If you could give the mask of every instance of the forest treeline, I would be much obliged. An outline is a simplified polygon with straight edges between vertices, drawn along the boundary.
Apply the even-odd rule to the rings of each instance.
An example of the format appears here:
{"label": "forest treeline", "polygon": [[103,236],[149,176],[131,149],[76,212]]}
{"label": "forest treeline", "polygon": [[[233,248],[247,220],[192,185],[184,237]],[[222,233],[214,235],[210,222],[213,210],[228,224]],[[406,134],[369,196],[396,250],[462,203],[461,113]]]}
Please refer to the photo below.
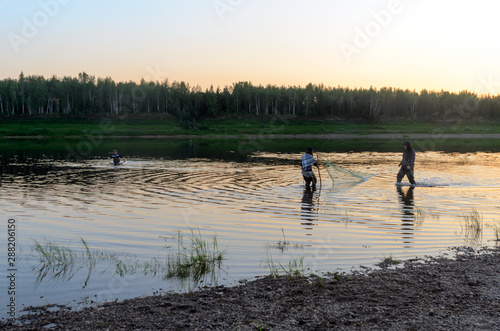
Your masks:
{"label": "forest treeline", "polygon": [[151,113],[162,113],[171,115],[180,121],[196,121],[202,118],[229,115],[288,115],[310,117],[335,117],[343,119],[409,119],[453,121],[483,118],[481,119],[491,120],[500,118],[500,96],[480,95],[466,91],[456,93],[423,90],[419,92],[389,87],[378,89],[332,87],[310,84],[304,87],[296,86],[254,85],[250,82],[238,82],[222,88],[212,86],[204,91],[199,86],[193,87],[184,82],[147,82],[143,80],[139,83],[131,82],[116,82],[109,78],[97,78],[84,72],[75,77],[52,77],[48,79],[38,75],[26,76],[22,73],[17,79],[6,78],[0,81],[0,116],[5,117],[24,115],[52,114],[86,116],[98,114]]}

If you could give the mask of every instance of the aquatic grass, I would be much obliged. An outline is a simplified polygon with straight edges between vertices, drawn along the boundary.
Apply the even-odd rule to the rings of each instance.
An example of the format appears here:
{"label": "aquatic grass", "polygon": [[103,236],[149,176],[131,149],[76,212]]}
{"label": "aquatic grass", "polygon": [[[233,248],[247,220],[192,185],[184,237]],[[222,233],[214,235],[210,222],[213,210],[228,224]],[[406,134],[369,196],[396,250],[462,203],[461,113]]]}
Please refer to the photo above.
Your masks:
{"label": "aquatic grass", "polygon": [[143,274],[147,276],[147,275],[151,274],[155,276],[160,273],[163,269],[163,267],[161,263],[159,258],[153,257],[148,261],[144,262],[142,266],[142,270]]}
{"label": "aquatic grass", "polygon": [[347,224],[352,222],[351,218],[350,217],[347,212],[346,210],[345,212],[345,217],[342,218],[342,220],[345,224],[347,227]]}
{"label": "aquatic grass", "polygon": [[88,273],[84,281],[83,288],[87,286],[89,280],[96,263],[95,257],[91,253],[87,243],[84,239],[80,237],[80,240],[84,248],[84,253],[74,251],[68,247],[51,241],[47,241],[43,244],[36,240],[34,240],[34,245],[32,250],[39,254],[38,255],[39,265],[32,267],[32,271],[37,271],[37,277],[35,283],[36,288],[47,276],[51,275],[51,279],[54,280],[68,281],[72,279],[78,271],[85,267],[88,267]]}
{"label": "aquatic grass", "polygon": [[384,258],[384,262],[385,262],[391,265],[397,265],[401,263],[402,262],[392,257],[392,256],[391,254],[388,258]]}
{"label": "aquatic grass", "polygon": [[278,242],[275,247],[279,249],[283,252],[287,248],[290,243],[291,242],[287,241],[285,235],[284,230],[282,227],[281,232],[282,230],[283,240],[278,241]]}
{"label": "aquatic grass", "polygon": [[297,248],[303,248],[303,245],[298,244],[294,244],[292,245],[290,241],[287,240],[283,229],[282,230],[281,228],[282,232],[283,239],[278,241],[276,244],[269,244],[269,247],[277,249],[281,251],[282,253],[292,247]]}
{"label": "aquatic grass", "polygon": [[422,224],[426,217],[426,213],[423,209],[416,207],[415,209],[414,220],[415,224],[420,225]]}
{"label": "aquatic grass", "polygon": [[422,225],[423,221],[428,218],[436,220],[439,220],[439,214],[432,210],[423,208],[415,207],[414,222],[418,225]]}
{"label": "aquatic grass", "polygon": [[[264,268],[270,269],[269,270],[269,274],[271,278],[276,278],[279,276],[280,272],[279,273],[280,270],[274,262],[272,255],[271,256],[267,250],[266,251],[266,259],[264,262]],[[262,261],[261,264],[262,266]]]}
{"label": "aquatic grass", "polygon": [[151,273],[153,266],[157,269],[153,271],[157,273],[162,270],[159,263],[153,264],[148,264],[148,268],[136,259],[133,262],[127,261],[134,257],[126,254],[120,255],[103,251],[96,250],[92,251],[84,238],[80,237],[79,238],[83,248],[73,247],[72,249],[70,244],[61,244],[48,240],[42,243],[33,239],[34,245],[31,250],[37,253],[38,265],[32,267],[32,271],[37,272],[36,287],[50,275],[50,280],[66,282],[71,280],[80,270],[87,270],[87,274],[84,278],[82,288],[86,287],[98,262],[110,262],[115,275],[122,277],[133,274],[142,269],[147,270]]}
{"label": "aquatic grass", "polygon": [[304,257],[291,258],[288,262],[288,264],[284,265],[279,262],[275,263],[272,256],[266,251],[266,258],[264,262],[264,268],[269,269],[269,276],[272,278],[276,278],[282,275],[288,276],[289,278],[304,277],[307,269],[304,265]]}
{"label": "aquatic grass", "polygon": [[[221,269],[226,251],[218,248],[217,236],[215,234],[211,241],[203,239],[199,230],[196,235],[192,229],[189,246],[184,245],[182,232],[178,231],[177,238],[177,250],[175,254],[167,257],[166,262],[162,262],[163,258],[155,257],[145,261],[138,260],[135,256],[127,254],[120,254],[96,250],[91,250],[86,240],[80,237],[81,248],[70,244],[58,243],[48,240],[41,242],[35,240],[31,251],[36,253],[36,257],[39,263],[31,269],[37,273],[36,287],[49,276],[50,280],[66,282],[70,280],[81,270],[88,270],[81,286],[85,289],[98,261],[109,263],[112,272],[119,277],[124,277],[138,273],[146,275],[161,276],[165,278],[177,277],[183,279],[188,278],[191,285],[191,277],[195,285],[204,280],[208,274],[212,277],[212,281],[216,280],[215,272]],[[166,245],[167,249],[173,245]],[[106,268],[103,273],[110,269]]]}
{"label": "aquatic grass", "polygon": [[84,247],[86,256],[85,259],[85,265],[88,266],[88,273],[86,278],[84,282],[84,286],[82,287],[86,287],[91,276],[93,270],[96,264],[96,260],[94,255],[92,254],[88,245],[84,238],[80,237],[80,239]]}
{"label": "aquatic grass", "polygon": [[345,278],[348,280],[348,277],[345,277],[343,275],[337,272],[334,272],[333,277],[337,282],[338,282],[344,281],[344,277]]}
{"label": "aquatic grass", "polygon": [[309,276],[310,283],[320,288],[324,288],[325,286],[325,278],[324,274],[318,275],[311,272]]}
{"label": "aquatic grass", "polygon": [[40,260],[45,262],[49,264],[55,264],[70,265],[74,258],[74,252],[70,249],[66,247],[62,246],[62,247],[50,241],[46,242],[44,245],[40,244],[37,240],[34,240],[34,247],[36,251],[40,254]]}
{"label": "aquatic grass", "polygon": [[492,224],[487,225],[492,228],[495,239],[494,239],[497,243],[500,242],[500,221],[498,220],[496,220],[492,222]]}
{"label": "aquatic grass", "polygon": [[392,255],[388,256],[390,257],[384,257],[382,260],[382,261],[377,264],[376,265],[382,268],[386,268],[390,266],[393,266],[401,264],[401,261],[398,260],[392,257]]}
{"label": "aquatic grass", "polygon": [[304,274],[307,269],[304,265],[303,261],[305,257],[299,257],[297,258],[291,258],[289,261],[287,266],[284,266],[280,264],[280,266],[286,276],[290,277],[288,278],[304,277],[305,274]]}
{"label": "aquatic grass", "polygon": [[115,275],[117,275],[123,278],[123,277],[137,273],[137,271],[143,268],[145,266],[138,261],[136,261],[133,263],[125,263],[125,262],[121,260],[117,260],[115,264]]}
{"label": "aquatic grass", "polygon": [[466,241],[474,242],[478,242],[482,240],[483,232],[484,228],[483,219],[482,215],[473,207],[469,212],[465,212],[458,216],[459,221],[461,225],[462,232],[464,235]]}
{"label": "aquatic grass", "polygon": [[[211,242],[203,238],[199,229],[197,235],[191,228],[191,235],[189,238],[189,245],[184,245],[184,237],[181,231],[178,231],[176,236],[177,242],[177,250],[175,254],[171,255],[167,258],[167,278],[176,277],[182,279],[192,279],[197,284],[208,275],[214,275],[216,271],[221,269],[222,263],[225,259],[226,250],[219,250],[218,245],[217,236],[214,234]],[[173,245],[167,245],[166,248],[171,248]]]}

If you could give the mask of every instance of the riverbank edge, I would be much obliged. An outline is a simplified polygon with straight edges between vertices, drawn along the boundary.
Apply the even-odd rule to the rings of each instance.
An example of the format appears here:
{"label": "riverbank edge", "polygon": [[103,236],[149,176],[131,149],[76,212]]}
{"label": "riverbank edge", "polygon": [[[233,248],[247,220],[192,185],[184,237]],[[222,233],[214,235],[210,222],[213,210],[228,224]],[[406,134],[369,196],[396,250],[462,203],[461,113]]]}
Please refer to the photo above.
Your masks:
{"label": "riverbank edge", "polygon": [[436,137],[446,135],[465,134],[500,135],[500,122],[479,120],[449,121],[386,120],[376,121],[357,119],[351,120],[327,117],[323,118],[309,118],[278,116],[255,117],[250,115],[234,117],[227,117],[207,118],[190,125],[156,115],[146,116],[130,116],[124,118],[117,116],[92,116],[88,118],[58,117],[24,118],[4,118],[0,120],[0,138],[11,139],[75,139],[92,137],[115,138],[153,138],[168,139],[172,138],[191,139],[225,138],[232,139],[244,137],[308,137],[312,136],[343,137],[378,135],[421,135]]}
{"label": "riverbank edge", "polygon": [[19,325],[0,325],[7,330],[71,329],[76,330],[101,329],[154,329],[227,330],[294,330],[327,329],[347,330],[372,329],[396,330],[409,329],[416,330],[473,329],[494,330],[500,323],[500,249],[496,247],[483,247],[477,250],[467,247],[455,247],[448,250],[448,256],[415,258],[399,263],[400,267],[390,267],[394,261],[385,261],[379,264],[380,269],[367,268],[363,271],[328,274],[323,277],[264,277],[233,287],[220,286],[183,294],[172,293],[142,297],[96,305],[75,311],[63,307],[53,312],[46,307],[30,307],[31,314],[22,316]]}

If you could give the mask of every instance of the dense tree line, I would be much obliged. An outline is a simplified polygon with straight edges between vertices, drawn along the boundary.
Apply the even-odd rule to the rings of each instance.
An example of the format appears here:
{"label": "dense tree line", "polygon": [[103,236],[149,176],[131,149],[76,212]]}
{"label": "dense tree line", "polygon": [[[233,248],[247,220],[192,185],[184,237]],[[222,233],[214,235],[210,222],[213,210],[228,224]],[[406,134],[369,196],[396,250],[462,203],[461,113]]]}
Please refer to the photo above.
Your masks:
{"label": "dense tree line", "polygon": [[184,82],[147,82],[143,80],[138,84],[132,81],[117,83],[110,78],[97,78],[82,72],[77,78],[69,77],[59,78],[55,76],[47,79],[42,76],[25,76],[22,72],[18,79],[0,79],[0,116],[51,114],[72,115],[142,113],[162,113],[171,115],[182,121],[194,121],[206,117],[215,117],[228,114],[241,115],[250,114],[258,116],[267,115],[287,115],[311,117],[334,117],[346,119],[410,119],[437,120],[498,119],[500,115],[500,96],[480,95],[465,91],[459,93],[441,92],[423,90],[419,92],[394,88],[369,89],[357,88],[353,89],[309,84],[305,87],[265,85],[256,86],[249,82],[239,82],[222,88],[212,86],[204,91],[199,86],[193,87]]}

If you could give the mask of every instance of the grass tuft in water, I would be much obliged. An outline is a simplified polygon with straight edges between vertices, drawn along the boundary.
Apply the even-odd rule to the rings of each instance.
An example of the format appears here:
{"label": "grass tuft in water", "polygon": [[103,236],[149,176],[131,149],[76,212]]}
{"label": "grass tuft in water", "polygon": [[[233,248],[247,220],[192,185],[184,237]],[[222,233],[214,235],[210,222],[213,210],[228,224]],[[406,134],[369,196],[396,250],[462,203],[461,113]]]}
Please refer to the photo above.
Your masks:
{"label": "grass tuft in water", "polygon": [[377,264],[379,267],[384,268],[397,265],[401,263],[402,262],[392,257],[392,255],[388,256],[390,257],[384,257],[381,262]]}
{"label": "grass tuft in water", "polygon": [[439,220],[439,214],[431,210],[417,207],[415,207],[415,209],[414,220],[417,225],[422,225],[425,219],[430,218],[430,219]]}
{"label": "grass tuft in water", "polygon": [[283,251],[287,249],[290,243],[290,242],[286,240],[285,234],[283,228],[280,230],[282,230],[283,240],[278,241],[278,242],[275,246],[275,247],[283,252]]}
{"label": "grass tuft in water", "polygon": [[288,263],[288,266],[284,266],[280,264],[281,269],[283,270],[284,274],[290,278],[303,277],[305,276],[305,271],[308,269],[304,267],[304,262],[303,264],[304,257],[300,257],[296,258],[291,258]]}
{"label": "grass tuft in water", "polygon": [[420,208],[416,207],[415,210],[414,218],[415,224],[420,225],[422,224],[426,217],[426,214],[424,210]]}
{"label": "grass tuft in water", "polygon": [[275,278],[279,276],[280,272],[279,273],[280,270],[275,263],[273,259],[272,254],[271,256],[267,250],[266,252],[266,259],[264,262],[264,268],[270,269],[269,270],[270,276],[271,278]]}
{"label": "grass tuft in water", "polygon": [[96,260],[93,254],[91,253],[87,243],[84,239],[79,237],[84,249],[84,252],[76,252],[67,246],[61,245],[51,241],[46,241],[45,243],[41,243],[34,239],[34,245],[32,250],[39,254],[38,255],[39,264],[31,269],[37,273],[37,276],[35,286],[38,286],[47,276],[51,275],[51,279],[54,280],[68,281],[73,278],[76,273],[84,267],[88,269],[88,273],[84,281],[83,288],[87,286],[89,280],[96,263]]}
{"label": "grass tuft in water", "polygon": [[[214,275],[216,271],[221,269],[226,251],[218,249],[217,235],[213,235],[212,241],[204,240],[199,230],[197,234],[192,229],[187,247],[184,243],[184,237],[182,232],[178,231],[176,236],[177,242],[177,251],[167,258],[167,278],[176,277],[182,279],[193,279],[196,284],[207,275]],[[173,246],[167,246],[168,249]]]}
{"label": "grass tuft in water", "polygon": [[325,280],[324,276],[318,276],[318,278],[317,283],[318,287],[323,288],[325,287]]}
{"label": "grass tuft in water", "polygon": [[72,247],[68,244],[59,244],[49,240],[41,243],[34,239],[34,245],[31,252],[36,251],[39,264],[31,269],[37,273],[36,286],[46,279],[65,282],[70,280],[81,270],[86,270],[88,274],[84,277],[82,288],[86,287],[98,262],[106,262],[110,264],[114,274],[123,277],[142,271],[145,275],[152,274],[156,275],[164,270],[157,259],[153,259],[149,262],[141,263],[133,255],[111,253],[97,250],[91,250],[86,240],[80,237],[80,241],[83,247],[74,246]]}
{"label": "grass tuft in water", "polygon": [[464,213],[459,216],[459,220],[462,228],[462,232],[464,235],[466,240],[473,242],[478,242],[482,240],[483,232],[484,228],[483,223],[483,218],[481,214],[473,207],[470,212]]}
{"label": "grass tuft in water", "polygon": [[292,258],[289,260],[287,265],[284,265],[279,262],[275,263],[272,256],[267,252],[266,260],[264,262],[264,268],[269,269],[270,277],[275,278],[281,275],[289,276],[287,277],[291,278],[304,277],[307,269],[304,265],[304,257]]}
{"label": "grass tuft in water", "polygon": [[303,245],[295,244],[292,245],[290,241],[287,240],[283,229],[281,229],[282,233],[283,239],[278,241],[276,244],[269,244],[269,247],[279,249],[282,253],[287,250],[291,247],[298,248],[303,248]]}
{"label": "grass tuft in water", "polygon": [[46,279],[65,282],[70,280],[81,270],[87,270],[87,274],[83,282],[83,288],[86,287],[98,261],[109,263],[114,274],[120,277],[125,277],[139,272],[145,275],[161,276],[166,278],[175,277],[193,279],[196,285],[204,277],[209,274],[213,276],[211,281],[215,281],[214,273],[221,268],[224,258],[225,250],[219,250],[216,235],[214,235],[212,241],[205,241],[198,230],[197,236],[191,230],[190,244],[186,247],[183,242],[183,237],[179,230],[177,237],[177,253],[173,256],[169,256],[166,262],[160,262],[164,259],[154,257],[144,262],[131,255],[111,253],[102,251],[92,251],[85,240],[80,237],[80,241],[83,247],[73,247],[68,244],[60,244],[47,240],[42,243],[34,239],[33,251],[37,253],[38,265],[31,269],[37,273],[36,286]]}
{"label": "grass tuft in water", "polygon": [[348,214],[346,210],[345,213],[345,217],[342,218],[342,220],[345,224],[347,227],[347,224],[352,222],[352,220]]}
{"label": "grass tuft in water", "polygon": [[493,233],[495,237],[495,239],[494,239],[497,243],[500,242],[500,221],[498,220],[495,221],[494,220],[492,224],[489,224],[489,227],[491,227],[493,231]]}
{"label": "grass tuft in water", "polygon": [[160,273],[163,269],[163,267],[161,263],[159,258],[153,257],[149,261],[143,262],[145,263],[141,266],[142,272],[145,275],[150,275],[155,276]]}

